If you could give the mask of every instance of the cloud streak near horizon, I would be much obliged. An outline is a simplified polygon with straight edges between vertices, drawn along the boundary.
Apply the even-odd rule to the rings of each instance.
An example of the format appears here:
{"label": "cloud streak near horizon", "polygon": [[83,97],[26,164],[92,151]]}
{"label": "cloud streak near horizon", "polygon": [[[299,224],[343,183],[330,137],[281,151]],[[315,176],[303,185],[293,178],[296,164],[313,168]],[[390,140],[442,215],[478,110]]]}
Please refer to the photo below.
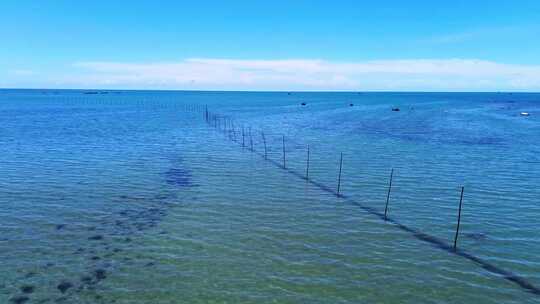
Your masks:
{"label": "cloud streak near horizon", "polygon": [[338,62],[323,60],[297,59],[285,60],[251,60],[196,58],[191,58],[175,62],[136,63],[122,62],[78,62],[65,74],[59,75],[54,79],[56,86],[161,89],[254,90],[393,90],[414,91],[500,91],[504,90],[527,91],[540,91],[540,66],[504,64],[491,61],[462,59],[429,59],[383,60],[355,62]]}

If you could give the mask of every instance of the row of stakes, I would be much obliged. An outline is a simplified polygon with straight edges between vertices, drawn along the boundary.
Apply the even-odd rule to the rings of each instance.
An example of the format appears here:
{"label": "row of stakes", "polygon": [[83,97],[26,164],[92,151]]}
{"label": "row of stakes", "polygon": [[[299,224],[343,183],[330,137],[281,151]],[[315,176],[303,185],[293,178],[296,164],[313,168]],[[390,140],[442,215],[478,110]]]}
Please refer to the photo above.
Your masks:
{"label": "row of stakes", "polygon": [[[213,124],[214,128],[226,131],[230,139],[236,142],[237,140],[236,136],[237,132],[233,120],[225,116],[219,116],[210,113],[206,106],[204,114],[206,122],[210,124]],[[453,247],[456,250],[459,235],[464,192],[464,188],[462,185],[458,209],[456,229],[454,238]],[[384,212],[384,220],[388,220],[388,210],[394,174],[394,170],[392,167],[391,171],[388,186]],[[251,127],[247,128],[247,135],[243,126],[242,127],[241,132],[242,140],[241,144],[243,148],[246,147],[246,135],[249,139],[249,147],[251,152],[254,152]],[[338,175],[336,196],[341,198],[341,181],[343,162],[343,153],[340,153],[340,157]],[[310,157],[310,148],[307,144],[307,155],[305,177],[306,181],[309,181]],[[282,166],[284,170],[286,167],[285,135],[282,135]],[[261,131],[261,137],[263,141],[264,151],[264,159],[268,160],[267,146],[265,133]]]}

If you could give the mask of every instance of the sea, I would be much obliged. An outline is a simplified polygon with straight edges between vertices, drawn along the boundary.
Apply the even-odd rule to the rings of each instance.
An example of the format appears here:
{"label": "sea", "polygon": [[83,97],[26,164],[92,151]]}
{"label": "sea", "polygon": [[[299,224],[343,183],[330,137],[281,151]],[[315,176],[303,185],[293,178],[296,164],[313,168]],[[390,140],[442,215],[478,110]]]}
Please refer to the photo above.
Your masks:
{"label": "sea", "polygon": [[34,90],[0,89],[0,303],[132,303],[540,303],[540,93],[262,92],[81,90]]}

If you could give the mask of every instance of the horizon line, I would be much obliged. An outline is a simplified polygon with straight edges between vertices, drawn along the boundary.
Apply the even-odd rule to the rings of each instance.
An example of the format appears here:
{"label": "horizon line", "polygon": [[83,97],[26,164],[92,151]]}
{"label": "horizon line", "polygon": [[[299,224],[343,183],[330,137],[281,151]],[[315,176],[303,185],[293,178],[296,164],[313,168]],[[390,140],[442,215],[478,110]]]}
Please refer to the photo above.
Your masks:
{"label": "horizon line", "polygon": [[402,91],[386,90],[253,90],[245,89],[247,90],[229,89],[231,90],[223,89],[219,90],[215,89],[135,89],[131,88],[127,89],[117,88],[44,88],[34,87],[36,88],[28,87],[21,88],[13,87],[0,87],[0,91],[3,90],[51,90],[74,91],[143,91],[166,92],[226,92],[249,93],[359,93],[357,94],[366,93],[470,93],[476,93],[513,94],[540,94],[540,91],[511,91],[507,90],[495,91],[438,91],[406,90]]}

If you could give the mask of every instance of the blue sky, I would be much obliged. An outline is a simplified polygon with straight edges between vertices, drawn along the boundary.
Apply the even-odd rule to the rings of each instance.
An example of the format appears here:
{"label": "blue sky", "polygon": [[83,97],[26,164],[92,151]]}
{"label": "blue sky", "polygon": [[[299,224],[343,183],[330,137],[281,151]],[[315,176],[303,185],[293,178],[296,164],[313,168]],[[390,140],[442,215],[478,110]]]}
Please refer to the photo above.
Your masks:
{"label": "blue sky", "polygon": [[109,88],[282,90],[353,90],[486,91],[512,90],[517,91],[540,91],[540,0],[505,1],[292,1],[17,1],[5,0],[0,3],[0,87]]}

